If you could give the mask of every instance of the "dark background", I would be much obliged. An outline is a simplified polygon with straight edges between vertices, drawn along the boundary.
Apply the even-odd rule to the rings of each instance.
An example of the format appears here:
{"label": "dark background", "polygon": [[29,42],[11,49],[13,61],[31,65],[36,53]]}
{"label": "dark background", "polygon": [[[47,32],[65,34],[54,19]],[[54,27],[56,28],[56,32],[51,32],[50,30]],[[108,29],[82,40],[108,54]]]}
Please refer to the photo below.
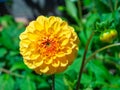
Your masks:
{"label": "dark background", "polygon": [[63,5],[65,4],[64,0],[0,0],[0,16],[2,16],[6,14],[9,14],[15,17],[26,17],[28,19],[34,19],[39,15],[53,15],[58,16],[59,14],[59,16],[63,14],[59,11],[58,10],[58,6]]}

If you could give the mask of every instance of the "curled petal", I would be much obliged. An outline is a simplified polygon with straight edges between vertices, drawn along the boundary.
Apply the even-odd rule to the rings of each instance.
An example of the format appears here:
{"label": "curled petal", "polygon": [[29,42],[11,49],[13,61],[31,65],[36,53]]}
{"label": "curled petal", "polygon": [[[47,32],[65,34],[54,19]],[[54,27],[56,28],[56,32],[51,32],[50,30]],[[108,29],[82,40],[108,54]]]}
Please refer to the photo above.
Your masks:
{"label": "curled petal", "polygon": [[24,60],[24,62],[29,68],[34,69],[42,65],[43,63],[43,61],[41,60],[32,61],[30,60]]}
{"label": "curled petal", "polygon": [[44,73],[48,72],[49,68],[48,66],[39,70]]}
{"label": "curled petal", "polygon": [[62,67],[66,67],[68,64],[68,60],[65,60],[61,61],[60,67],[61,66]]}
{"label": "curled petal", "polygon": [[56,60],[57,61],[53,61],[52,66],[54,67],[58,67],[60,65],[60,61]]}

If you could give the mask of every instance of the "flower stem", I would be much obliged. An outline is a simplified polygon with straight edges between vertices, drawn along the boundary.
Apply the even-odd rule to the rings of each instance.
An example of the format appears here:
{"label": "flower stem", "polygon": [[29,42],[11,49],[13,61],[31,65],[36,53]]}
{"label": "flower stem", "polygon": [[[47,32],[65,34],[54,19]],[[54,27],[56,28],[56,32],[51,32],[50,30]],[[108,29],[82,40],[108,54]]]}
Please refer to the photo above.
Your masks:
{"label": "flower stem", "polygon": [[80,25],[83,29],[82,24],[83,26],[82,19],[82,11],[81,0],[78,0],[77,5],[78,3],[78,9],[80,21]]}
{"label": "flower stem", "polygon": [[94,33],[93,31],[89,38],[86,45],[84,53],[82,60],[82,63],[80,69],[78,78],[76,88],[76,90],[78,90],[80,86],[80,82],[83,70],[85,65],[83,64],[85,64],[86,56],[88,49],[88,47],[92,38],[94,34]]}
{"label": "flower stem", "polygon": [[52,78],[52,90],[55,90],[55,75],[53,73]]}
{"label": "flower stem", "polygon": [[108,0],[109,4],[109,6],[112,13],[113,11],[112,0]]}
{"label": "flower stem", "polygon": [[108,48],[110,48],[116,46],[120,46],[120,43],[116,43],[114,44],[108,45],[97,50],[91,55],[89,57],[86,61],[85,64],[90,60],[98,53]]}
{"label": "flower stem", "polygon": [[118,4],[118,0],[116,0],[114,10],[117,10]]}
{"label": "flower stem", "polygon": [[25,77],[19,74],[15,73],[14,73],[4,68],[0,68],[0,72],[3,72],[17,77],[23,78]]}

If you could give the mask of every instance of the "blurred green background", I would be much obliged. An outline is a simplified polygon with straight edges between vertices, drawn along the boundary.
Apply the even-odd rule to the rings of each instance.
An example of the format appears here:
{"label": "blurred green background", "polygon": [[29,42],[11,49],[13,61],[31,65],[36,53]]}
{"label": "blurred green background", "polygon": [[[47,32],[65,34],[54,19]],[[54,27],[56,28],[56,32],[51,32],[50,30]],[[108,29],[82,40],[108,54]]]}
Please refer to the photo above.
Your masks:
{"label": "blurred green background", "polygon": [[[118,43],[120,42],[120,0],[80,0],[80,4],[78,0],[0,0],[0,90],[51,90],[51,76],[43,75],[39,75],[25,66],[22,57],[19,52],[19,37],[20,33],[24,31],[26,26],[27,24],[28,26],[29,21],[36,19],[37,16],[42,15],[49,16],[51,15],[58,16],[67,21],[70,25],[74,27],[80,39],[80,48],[78,52],[78,55],[72,65],[71,65],[63,72],[55,75],[55,90],[75,90],[75,86],[76,84],[80,66],[85,48],[85,46],[92,31],[95,31],[96,33],[92,39],[88,50],[87,57],[87,58],[95,51],[107,45]],[[86,65],[82,75],[82,78],[80,84],[81,89],[79,90],[120,90],[120,46],[116,46],[118,47],[113,47],[96,54]],[[109,31],[109,29],[114,29],[116,30],[118,34],[116,38],[111,42],[107,43],[100,41],[100,35],[104,33],[105,29]]]}

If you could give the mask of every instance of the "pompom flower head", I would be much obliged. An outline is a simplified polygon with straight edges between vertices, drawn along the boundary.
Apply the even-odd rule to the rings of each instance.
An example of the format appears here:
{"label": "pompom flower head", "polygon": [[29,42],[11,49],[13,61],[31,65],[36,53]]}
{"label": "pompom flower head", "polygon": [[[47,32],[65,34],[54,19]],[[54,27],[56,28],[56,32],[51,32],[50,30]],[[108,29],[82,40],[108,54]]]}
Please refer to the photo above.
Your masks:
{"label": "pompom flower head", "polygon": [[27,27],[25,31],[20,35],[20,52],[23,57],[24,61],[24,62],[29,68],[34,70],[39,74],[51,74],[58,73],[63,71],[72,63],[75,58],[76,54],[78,50],[78,46],[79,40],[77,35],[72,27],[67,24],[68,23],[64,21],[58,17],[56,17],[52,16],[48,18],[43,16],[39,16],[36,21],[32,21]]}

